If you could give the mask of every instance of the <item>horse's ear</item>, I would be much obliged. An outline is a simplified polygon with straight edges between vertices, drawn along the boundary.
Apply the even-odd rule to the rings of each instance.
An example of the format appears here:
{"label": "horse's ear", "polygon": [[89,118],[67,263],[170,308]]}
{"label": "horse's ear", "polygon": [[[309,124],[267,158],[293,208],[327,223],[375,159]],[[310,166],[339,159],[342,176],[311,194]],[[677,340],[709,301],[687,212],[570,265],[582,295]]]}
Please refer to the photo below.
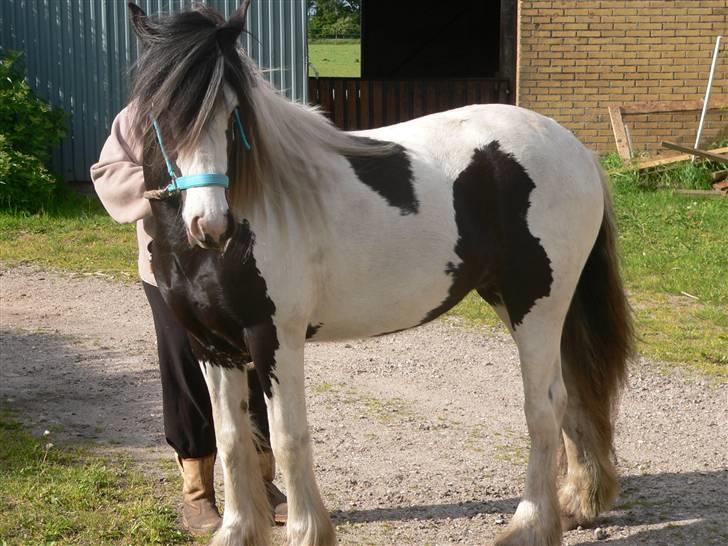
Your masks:
{"label": "horse's ear", "polygon": [[242,4],[223,26],[220,27],[217,32],[217,40],[222,50],[229,48],[237,39],[241,33],[245,30],[247,13],[252,0],[243,0]]}
{"label": "horse's ear", "polygon": [[132,2],[128,2],[128,6],[130,13],[130,17],[136,33],[139,38],[144,42],[153,34],[148,24],[148,20],[146,15],[142,8]]}

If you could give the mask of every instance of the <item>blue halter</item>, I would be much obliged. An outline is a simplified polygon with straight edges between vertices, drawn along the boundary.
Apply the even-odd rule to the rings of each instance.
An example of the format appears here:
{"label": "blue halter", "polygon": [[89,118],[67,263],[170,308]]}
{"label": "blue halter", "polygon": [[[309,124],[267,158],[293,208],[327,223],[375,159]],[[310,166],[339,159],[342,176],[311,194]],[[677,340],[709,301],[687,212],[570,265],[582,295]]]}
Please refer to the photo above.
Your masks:
{"label": "blue halter", "polygon": [[[171,161],[164,146],[160,129],[156,119],[150,115],[160,149],[164,159],[171,182],[162,191],[169,195],[192,188],[211,186],[220,186],[225,188],[229,188],[229,180],[226,175],[218,173],[213,173],[197,174],[178,177],[175,172]],[[235,124],[238,127],[242,142],[246,150],[251,151],[251,146],[246,137],[243,127],[238,108],[234,108]]]}

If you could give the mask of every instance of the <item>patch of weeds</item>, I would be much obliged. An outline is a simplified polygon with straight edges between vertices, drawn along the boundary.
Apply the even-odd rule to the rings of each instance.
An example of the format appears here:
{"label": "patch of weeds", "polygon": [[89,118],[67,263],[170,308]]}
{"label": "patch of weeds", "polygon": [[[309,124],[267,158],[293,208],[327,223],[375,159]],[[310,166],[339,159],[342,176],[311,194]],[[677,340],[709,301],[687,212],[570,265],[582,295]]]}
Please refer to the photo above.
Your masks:
{"label": "patch of weeds", "polygon": [[711,189],[711,174],[723,168],[718,163],[709,161],[698,161],[694,163],[689,161],[679,162],[641,171],[637,170],[628,163],[623,162],[617,153],[610,153],[602,158],[602,166],[609,174],[612,183],[620,189],[643,190],[670,189]]}
{"label": "patch of weeds", "polygon": [[330,407],[342,404],[361,406],[365,411],[367,416],[372,417],[385,424],[415,416],[410,403],[398,397],[377,398],[357,391],[346,385],[323,383],[311,389],[320,394],[329,393],[332,397],[324,402]]}
{"label": "patch of weeds", "polygon": [[52,445],[53,433],[48,432],[39,438],[32,435],[6,410],[0,413],[0,492],[0,534],[7,546],[31,544],[103,544],[114,543],[138,545],[159,544],[191,544],[193,539],[176,527],[177,514],[164,500],[160,486],[138,471],[131,460],[123,456],[102,456],[85,447]]}
{"label": "patch of weeds", "polygon": [[515,465],[522,466],[527,464],[529,451],[528,449],[529,443],[528,438],[510,430],[504,431],[493,431],[488,434],[501,440],[496,443],[492,441],[488,442],[484,439],[486,435],[484,425],[480,424],[473,425],[468,425],[463,444],[465,448],[477,453],[483,453],[488,450],[486,446],[489,444],[495,453],[495,457],[497,460],[511,463]]}
{"label": "patch of weeds", "polygon": [[521,445],[513,445],[515,444],[498,444],[494,446],[496,454],[495,456],[497,460],[511,463],[518,466],[525,466],[528,462],[529,451],[527,446]]}
{"label": "patch of weeds", "polygon": [[396,397],[392,398],[382,399],[366,396],[359,396],[359,402],[368,410],[369,414],[374,416],[378,420],[383,423],[389,423],[399,419],[414,416],[411,404],[400,398]]}
{"label": "patch of weeds", "polygon": [[330,391],[334,388],[334,384],[327,382],[322,382],[311,386],[311,391],[317,394],[322,394]]}
{"label": "patch of weeds", "polygon": [[483,453],[487,450],[483,446],[485,432],[485,427],[481,424],[475,423],[467,427],[463,444],[465,448],[477,453]]}

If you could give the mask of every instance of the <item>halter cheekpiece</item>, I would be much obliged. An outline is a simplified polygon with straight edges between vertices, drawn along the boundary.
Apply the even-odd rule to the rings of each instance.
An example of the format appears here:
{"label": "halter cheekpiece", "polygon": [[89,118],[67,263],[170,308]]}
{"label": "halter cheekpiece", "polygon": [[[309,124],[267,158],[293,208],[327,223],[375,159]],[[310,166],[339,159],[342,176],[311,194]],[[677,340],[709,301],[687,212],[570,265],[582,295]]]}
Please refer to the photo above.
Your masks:
{"label": "halter cheekpiece", "polygon": [[[165,162],[171,181],[164,189],[148,191],[143,194],[148,199],[164,199],[180,192],[191,188],[213,186],[229,187],[229,179],[227,175],[219,173],[208,173],[183,176],[177,176],[172,163],[164,146],[160,128],[155,118],[150,113],[150,118],[155,132],[156,138]],[[245,134],[239,112],[237,106],[234,110],[234,123],[238,128],[243,145],[247,151],[251,151],[251,146]]]}

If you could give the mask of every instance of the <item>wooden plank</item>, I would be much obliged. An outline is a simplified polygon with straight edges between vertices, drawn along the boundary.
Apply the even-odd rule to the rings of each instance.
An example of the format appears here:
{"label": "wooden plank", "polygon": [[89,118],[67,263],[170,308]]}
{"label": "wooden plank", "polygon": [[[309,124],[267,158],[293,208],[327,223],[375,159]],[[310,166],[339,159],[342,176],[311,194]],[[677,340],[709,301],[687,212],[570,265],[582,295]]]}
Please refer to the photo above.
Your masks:
{"label": "wooden plank", "polygon": [[416,118],[425,115],[426,110],[425,110],[424,87],[424,83],[421,81],[413,81],[413,117]]}
{"label": "wooden plank", "polygon": [[399,104],[398,108],[399,112],[399,121],[405,121],[413,119],[412,111],[412,81],[406,80],[399,81],[399,90],[398,92]]}
{"label": "wooden plank", "polygon": [[434,84],[431,82],[425,86],[425,115],[433,113],[437,111],[437,91]]}
{"label": "wooden plank", "polygon": [[366,80],[361,80],[359,83],[360,94],[359,101],[359,129],[368,129],[372,127],[371,116],[371,82]]}
{"label": "wooden plank", "polygon": [[318,79],[314,78],[309,78],[308,81],[309,91],[309,95],[308,95],[310,103],[315,105],[320,104],[320,100],[319,87]]}
{"label": "wooden plank", "polygon": [[319,103],[322,109],[329,117],[333,119],[333,106],[332,95],[330,85],[330,80],[321,78],[319,81]]}
{"label": "wooden plank", "polygon": [[385,100],[385,124],[388,125],[395,124],[401,121],[399,108],[398,93],[399,89],[396,81],[387,81],[384,88]]}
{"label": "wooden plank", "polygon": [[[687,101],[649,101],[624,104],[620,105],[621,110],[623,114],[644,114],[655,113],[678,112],[702,110],[704,100],[702,99]],[[713,109],[728,108],[728,99],[714,98],[709,102],[709,109]]]}
{"label": "wooden plank", "polygon": [[346,116],[347,120],[345,128],[349,130],[357,130],[359,127],[358,115],[360,110],[359,101],[358,79],[351,78],[346,80]]}
{"label": "wooden plank", "polygon": [[719,162],[728,163],[728,157],[723,156],[716,153],[681,145],[667,141],[663,141],[662,146],[666,148],[689,153],[690,155],[702,157],[714,161]]}
{"label": "wooden plank", "polygon": [[467,98],[468,104],[477,104],[480,102],[479,95],[479,86],[476,81],[470,80],[467,83]]}
{"label": "wooden plank", "polygon": [[[678,155],[635,162],[632,166],[639,170],[643,170],[666,165],[678,162],[690,160],[693,156],[689,154],[682,154]],[[717,154],[723,154],[728,153],[728,147],[714,149],[708,151]]]}
{"label": "wooden plank", "polygon": [[463,80],[453,82],[454,92],[455,107],[460,107],[464,106],[468,104],[467,97],[467,82]]}
{"label": "wooden plank", "polygon": [[661,166],[667,165],[678,162],[690,160],[691,156],[684,154],[673,156],[634,162],[632,166],[638,170],[644,170]]}
{"label": "wooden plank", "polygon": [[384,125],[384,106],[383,85],[383,81],[371,81],[371,94],[372,98],[371,105],[371,117],[372,121],[371,128],[377,128]]}
{"label": "wooden plank", "polygon": [[611,123],[619,156],[624,160],[628,161],[632,159],[632,151],[629,145],[629,141],[622,117],[622,106],[614,104],[608,107]]}
{"label": "wooden plank", "polygon": [[333,87],[334,109],[334,123],[339,127],[345,127],[345,112],[346,102],[344,82],[342,79],[335,79]]}
{"label": "wooden plank", "polygon": [[700,190],[696,189],[694,190],[680,189],[676,189],[674,193],[695,197],[726,197],[727,194],[719,190]]}

